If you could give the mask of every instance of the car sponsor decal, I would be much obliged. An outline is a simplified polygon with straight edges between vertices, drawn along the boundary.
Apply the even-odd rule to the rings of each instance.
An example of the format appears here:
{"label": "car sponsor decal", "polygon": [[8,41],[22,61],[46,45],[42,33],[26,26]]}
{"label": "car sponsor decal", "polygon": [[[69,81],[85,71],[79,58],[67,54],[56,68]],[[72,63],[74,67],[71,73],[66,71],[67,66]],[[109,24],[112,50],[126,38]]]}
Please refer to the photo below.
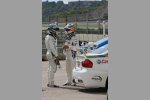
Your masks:
{"label": "car sponsor decal", "polygon": [[108,57],[108,53],[104,55],[95,55],[85,56],[87,55],[83,56],[76,56],[81,59],[82,59],[95,58],[101,58]]}
{"label": "car sponsor decal", "polygon": [[108,53],[104,55],[99,55],[89,56],[85,56],[88,58],[97,58],[108,57]]}
{"label": "car sponsor decal", "polygon": [[107,40],[102,43],[96,46],[98,47],[95,49],[97,49],[107,44],[108,44],[108,40]]}
{"label": "car sponsor decal", "polygon": [[106,56],[104,55],[95,55],[97,56],[93,55],[95,56],[87,56],[87,58],[101,58]]}
{"label": "car sponsor decal", "polygon": [[104,59],[99,59],[95,62],[97,62],[97,64],[107,64],[108,62],[108,60]]}
{"label": "car sponsor decal", "polygon": [[102,77],[98,76],[95,76],[90,79],[97,81],[102,81]]}
{"label": "car sponsor decal", "polygon": [[108,57],[108,53],[104,55],[96,55],[84,56],[77,56],[80,58],[85,58],[83,59],[92,58],[99,58]]}

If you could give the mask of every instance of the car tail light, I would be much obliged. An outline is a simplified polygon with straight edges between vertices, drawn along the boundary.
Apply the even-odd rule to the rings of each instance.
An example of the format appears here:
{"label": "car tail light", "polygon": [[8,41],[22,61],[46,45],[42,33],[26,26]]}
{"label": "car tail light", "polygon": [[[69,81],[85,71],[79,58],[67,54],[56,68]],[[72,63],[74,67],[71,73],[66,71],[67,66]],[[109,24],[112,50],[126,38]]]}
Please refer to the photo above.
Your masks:
{"label": "car tail light", "polygon": [[93,66],[93,62],[88,59],[86,59],[86,60],[82,62],[82,66],[88,68],[92,68]]}

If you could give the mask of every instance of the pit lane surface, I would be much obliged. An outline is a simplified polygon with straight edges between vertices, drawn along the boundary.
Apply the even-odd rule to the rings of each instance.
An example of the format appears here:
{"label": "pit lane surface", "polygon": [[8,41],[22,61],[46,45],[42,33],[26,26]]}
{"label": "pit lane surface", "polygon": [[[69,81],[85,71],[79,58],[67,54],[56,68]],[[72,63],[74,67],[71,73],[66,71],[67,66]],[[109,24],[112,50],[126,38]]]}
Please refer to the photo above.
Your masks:
{"label": "pit lane surface", "polygon": [[61,87],[59,88],[50,88],[46,86],[47,84],[47,75],[48,61],[43,61],[42,64],[42,91],[41,89],[42,93],[42,100],[107,100],[107,95],[106,91],[102,88],[90,89],[85,89],[82,84],[77,84],[77,86],[62,86],[64,82],[65,83],[67,79],[65,65],[65,61],[60,61],[62,68],[57,70],[56,74],[55,75],[55,84],[59,85]]}

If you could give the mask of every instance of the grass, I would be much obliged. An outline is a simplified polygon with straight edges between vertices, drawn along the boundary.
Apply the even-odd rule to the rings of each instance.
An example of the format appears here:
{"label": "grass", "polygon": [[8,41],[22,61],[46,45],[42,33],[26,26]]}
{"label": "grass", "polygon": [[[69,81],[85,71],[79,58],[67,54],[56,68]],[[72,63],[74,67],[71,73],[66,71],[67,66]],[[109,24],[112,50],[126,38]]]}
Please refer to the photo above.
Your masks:
{"label": "grass", "polygon": [[[88,22],[88,28],[91,29],[98,29],[99,26],[98,23],[94,22],[90,22],[89,24]],[[87,29],[87,23],[85,22],[77,22],[77,28],[83,29]],[[58,24],[61,30],[62,29],[63,29],[66,24],[67,23],[58,23]],[[48,24],[43,24],[43,29],[47,28],[48,26]],[[108,24],[106,22],[106,29],[108,29]],[[100,25],[100,28],[102,28],[102,25]],[[74,24],[75,24],[75,22],[71,22]]]}

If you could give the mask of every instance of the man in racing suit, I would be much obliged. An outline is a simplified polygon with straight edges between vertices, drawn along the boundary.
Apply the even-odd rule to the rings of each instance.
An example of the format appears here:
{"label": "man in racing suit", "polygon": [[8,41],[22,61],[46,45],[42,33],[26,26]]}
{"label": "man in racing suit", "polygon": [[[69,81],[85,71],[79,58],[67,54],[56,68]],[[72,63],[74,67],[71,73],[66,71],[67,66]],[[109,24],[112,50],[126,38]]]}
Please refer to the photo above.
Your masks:
{"label": "man in racing suit", "polygon": [[66,41],[63,47],[63,51],[66,56],[66,69],[67,77],[67,81],[64,85],[64,86],[67,85],[71,85],[73,80],[72,75],[72,71],[73,69],[76,65],[76,57],[78,52],[77,52],[79,47],[79,43],[77,35],[75,33],[75,29],[73,24],[67,24],[64,28],[64,29],[66,33]]}
{"label": "man in racing suit", "polygon": [[56,48],[57,43],[56,45],[57,41],[56,43],[57,39],[55,38],[57,38],[57,34],[56,31],[60,29],[59,28],[56,24],[50,24],[48,29],[47,31],[48,35],[46,35],[45,39],[45,43],[47,50],[47,51],[46,55],[49,62],[48,73],[48,82],[47,86],[50,87],[60,87],[54,84],[54,74],[56,71],[57,67],[55,61],[57,58],[58,60],[58,56]]}

